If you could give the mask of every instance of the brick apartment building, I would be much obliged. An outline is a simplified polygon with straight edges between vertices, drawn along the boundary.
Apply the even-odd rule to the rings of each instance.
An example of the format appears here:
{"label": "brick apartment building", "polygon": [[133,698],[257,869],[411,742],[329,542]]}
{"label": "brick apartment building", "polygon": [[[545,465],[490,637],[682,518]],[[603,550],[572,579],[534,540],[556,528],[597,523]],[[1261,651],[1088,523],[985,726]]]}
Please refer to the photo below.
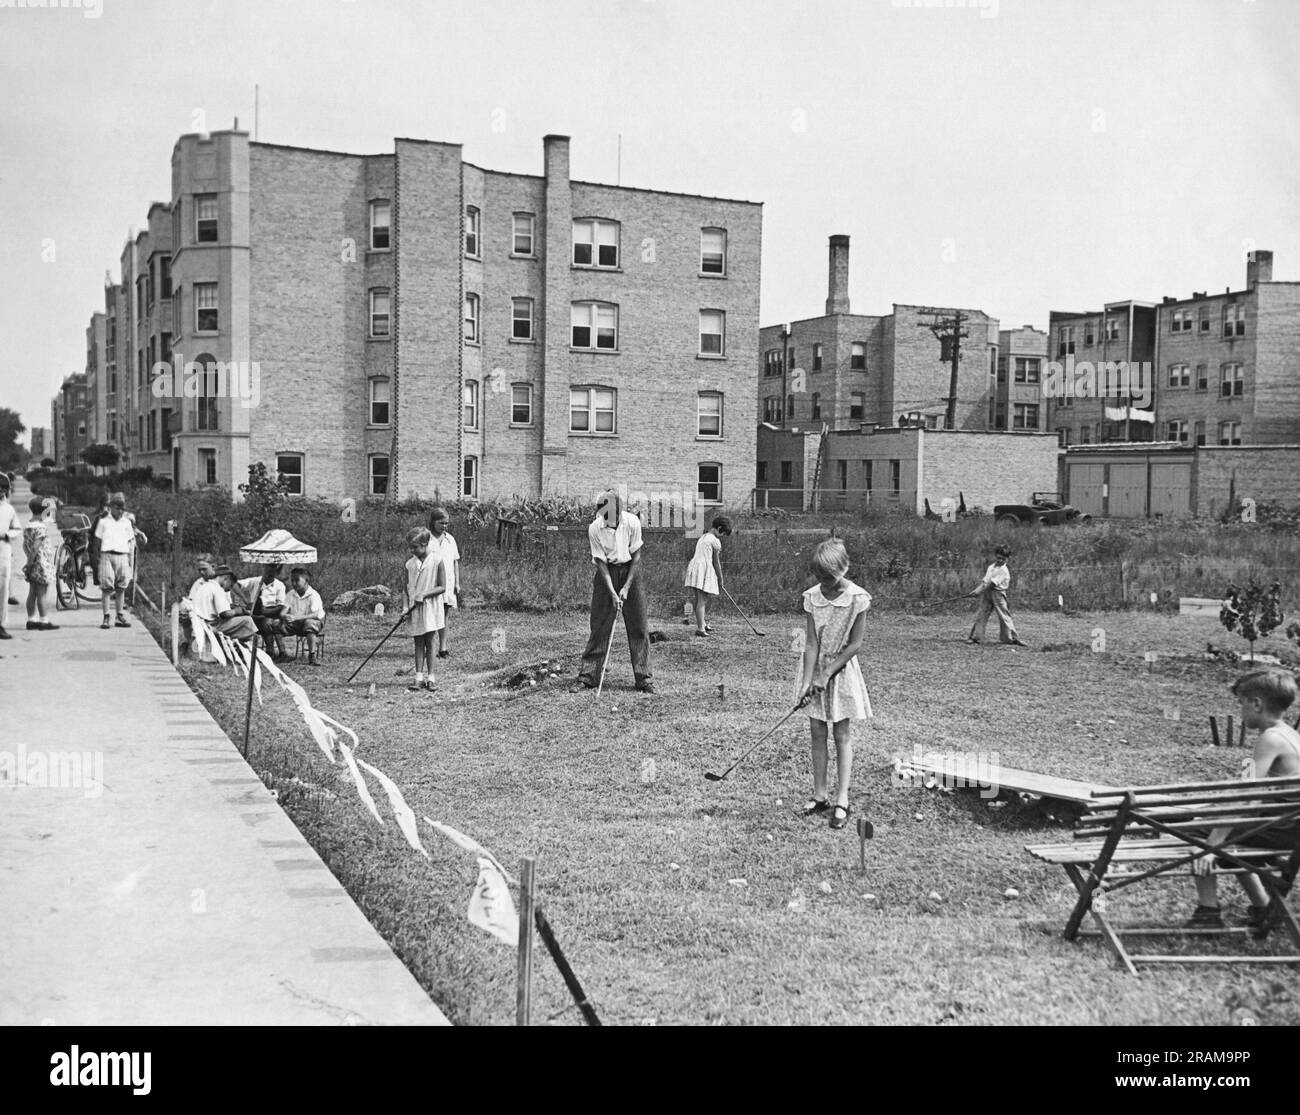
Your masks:
{"label": "brick apartment building", "polygon": [[[1156,307],[1150,302],[1124,300],[1106,303],[1101,311],[1073,312],[1051,311],[1049,315],[1048,360],[1069,366],[1081,376],[1086,365],[1096,372],[1097,365],[1109,363],[1148,364],[1153,370],[1152,393],[1159,398],[1159,382],[1155,370]],[[1154,413],[1150,410],[1134,406],[1130,397],[1087,395],[1045,395],[1046,419],[1044,428],[1057,432],[1062,446],[1110,442],[1150,442],[1154,435]]]}
{"label": "brick apartment building", "polygon": [[1047,359],[1048,334],[1029,325],[1016,329],[999,330],[995,393],[990,401],[988,424],[990,429],[1040,431],[1047,429],[1047,409],[1041,386],[1043,369]]}
{"label": "brick apartment building", "polygon": [[86,373],[72,373],[66,377],[52,403],[53,457],[58,467],[84,469],[79,455],[91,442],[89,435],[90,409]]}
{"label": "brick apartment building", "polygon": [[1158,307],[1154,359],[1157,375],[1156,436],[1162,440],[1187,445],[1224,447],[1300,443],[1300,282],[1273,281],[1273,252],[1260,250],[1248,255],[1245,289],[1214,295],[1198,292],[1188,299],[1165,298]]}
{"label": "brick apartment building", "polygon": [[[904,417],[933,429],[944,425],[951,372],[951,350],[928,326],[934,316],[927,307],[894,304],[891,315],[852,315],[848,295],[849,236],[837,235],[830,237],[828,295],[823,316],[762,328],[759,337],[758,413],[761,421],[786,430],[828,425],[832,431],[857,429],[863,425],[894,426]],[[957,429],[990,430],[991,384],[997,349],[997,322],[980,311],[966,310],[959,352]],[[939,316],[958,312],[940,307]]]}
{"label": "brick apartment building", "polygon": [[[397,139],[390,154],[358,155],[256,143],[239,129],[180,137],[172,153],[172,201],[150,208],[149,227],[123,249],[120,284],[105,291],[110,336],[116,321],[119,429],[133,464],[149,464],[184,487],[215,485],[234,490],[257,460],[286,476],[294,493],[327,498],[381,496],[590,494],[612,483],[696,491],[705,502],[732,503],[749,498],[754,455],[761,204],[571,181],[568,137],[546,136],[542,176],[499,173],[466,163],[457,144]],[[155,399],[149,370],[173,358],[208,370],[193,380],[200,397]],[[217,365],[243,365],[251,392],[217,378]]]}
{"label": "brick apartment building", "polygon": [[30,450],[33,466],[39,465],[41,460],[52,455],[53,448],[49,430],[42,427],[33,427],[30,432],[31,445]]}

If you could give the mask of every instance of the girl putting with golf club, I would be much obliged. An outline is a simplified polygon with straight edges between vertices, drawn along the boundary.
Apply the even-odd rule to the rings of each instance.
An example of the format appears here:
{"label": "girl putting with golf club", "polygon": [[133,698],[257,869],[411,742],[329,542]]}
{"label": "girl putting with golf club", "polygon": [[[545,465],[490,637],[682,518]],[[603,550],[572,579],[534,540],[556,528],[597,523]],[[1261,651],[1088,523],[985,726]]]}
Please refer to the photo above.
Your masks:
{"label": "girl putting with golf club", "polygon": [[720,562],[722,539],[731,535],[733,526],[726,516],[717,516],[712,521],[710,530],[701,536],[685,574],[684,585],[691,590],[696,627],[695,637],[707,637],[710,630],[706,622],[706,614],[709,598],[716,598],[724,586]]}
{"label": "girl putting with golf club", "polygon": [[408,688],[413,691],[434,691],[436,684],[432,664],[437,633],[445,623],[443,599],[446,589],[446,575],[441,553],[430,554],[432,535],[428,528],[415,528],[407,534],[406,539],[411,555],[405,566],[407,581],[406,589],[407,613],[412,620],[415,661],[415,680]]}
{"label": "girl putting with golf club", "polygon": [[[801,810],[806,817],[830,812],[830,828],[842,830],[852,812],[849,797],[853,757],[849,722],[873,716],[869,696],[857,657],[864,637],[865,615],[871,604],[870,593],[847,579],[850,562],[842,541],[829,539],[817,546],[810,566],[819,583],[802,594],[803,611],[807,614],[801,678],[796,700],[808,700],[814,788],[812,797]],[[837,755],[837,797],[833,805],[827,801],[828,734],[833,734]]]}

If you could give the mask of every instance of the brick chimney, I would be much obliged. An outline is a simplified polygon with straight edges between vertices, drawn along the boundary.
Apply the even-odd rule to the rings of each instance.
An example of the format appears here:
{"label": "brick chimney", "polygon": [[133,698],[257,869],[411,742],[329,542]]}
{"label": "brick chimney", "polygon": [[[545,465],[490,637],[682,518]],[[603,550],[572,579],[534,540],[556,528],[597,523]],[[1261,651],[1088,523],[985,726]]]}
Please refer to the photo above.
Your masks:
{"label": "brick chimney", "polygon": [[1259,282],[1272,282],[1273,252],[1269,250],[1256,250],[1247,254],[1247,289],[1254,289]]}
{"label": "brick chimney", "polygon": [[849,235],[837,234],[829,238],[829,276],[828,297],[826,301],[826,314],[848,314],[850,310],[848,290],[849,260]]}

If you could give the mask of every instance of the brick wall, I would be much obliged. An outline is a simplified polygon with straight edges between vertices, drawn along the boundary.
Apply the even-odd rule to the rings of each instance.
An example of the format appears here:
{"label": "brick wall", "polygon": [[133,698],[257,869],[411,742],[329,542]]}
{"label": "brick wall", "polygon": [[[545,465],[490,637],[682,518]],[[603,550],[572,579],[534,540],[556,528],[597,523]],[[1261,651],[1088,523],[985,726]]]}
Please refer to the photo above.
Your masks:
{"label": "brick wall", "polygon": [[921,499],[929,498],[933,510],[938,511],[942,498],[963,496],[968,509],[978,506],[989,512],[996,503],[1026,503],[1033,491],[1052,491],[1058,488],[1057,437],[1053,434],[1004,434],[926,430],[921,445]]}
{"label": "brick wall", "polygon": [[1267,282],[1256,287],[1255,321],[1247,320],[1248,335],[1253,330],[1255,338],[1254,407],[1250,431],[1243,430],[1244,444],[1279,444],[1300,442],[1300,282]]}
{"label": "brick wall", "polygon": [[1300,445],[1261,447],[1206,447],[1197,451],[1194,471],[1195,513],[1202,518],[1218,518],[1228,507],[1231,499],[1253,498],[1258,501],[1278,501],[1289,507],[1300,505]]}

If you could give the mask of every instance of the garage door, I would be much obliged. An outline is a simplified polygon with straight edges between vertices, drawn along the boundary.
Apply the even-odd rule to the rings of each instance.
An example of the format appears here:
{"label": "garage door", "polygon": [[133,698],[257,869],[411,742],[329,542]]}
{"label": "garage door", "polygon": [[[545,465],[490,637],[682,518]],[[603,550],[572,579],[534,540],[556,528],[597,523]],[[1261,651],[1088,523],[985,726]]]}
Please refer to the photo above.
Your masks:
{"label": "garage door", "polygon": [[1147,464],[1110,464],[1107,514],[1111,517],[1124,518],[1140,518],[1146,516]]}
{"label": "garage door", "polygon": [[1082,513],[1098,517],[1104,515],[1103,494],[1103,487],[1105,476],[1105,466],[1101,464],[1071,462],[1069,466],[1068,489],[1068,500],[1071,505],[1079,509]]}
{"label": "garage door", "polygon": [[1188,517],[1191,513],[1191,462],[1168,462],[1164,463],[1153,463],[1151,485],[1151,514],[1172,518]]}

